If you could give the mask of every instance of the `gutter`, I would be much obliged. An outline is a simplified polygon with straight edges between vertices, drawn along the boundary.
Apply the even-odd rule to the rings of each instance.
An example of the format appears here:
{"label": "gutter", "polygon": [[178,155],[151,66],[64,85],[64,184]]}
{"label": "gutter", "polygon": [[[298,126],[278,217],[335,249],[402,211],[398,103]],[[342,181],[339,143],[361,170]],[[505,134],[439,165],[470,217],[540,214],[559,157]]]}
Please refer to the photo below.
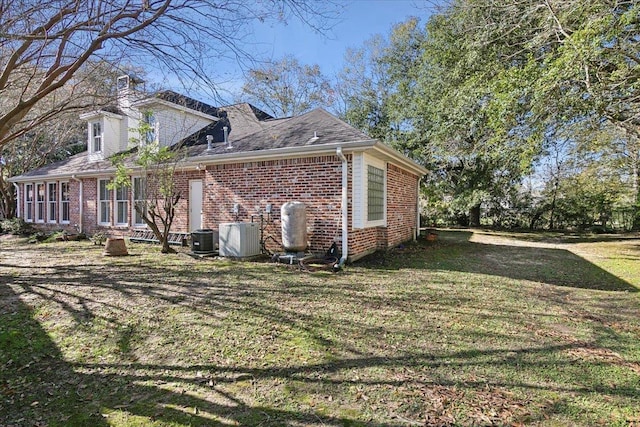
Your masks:
{"label": "gutter", "polygon": [[[349,152],[365,151],[371,149],[409,171],[419,176],[427,173],[426,169],[400,153],[380,142],[372,139],[363,139],[365,140],[305,146],[284,147],[265,150],[199,155],[185,159],[178,167],[182,170],[197,170],[198,165],[212,165],[247,161],[251,162],[303,156],[320,155],[325,155],[330,153],[346,145]],[[88,171],[78,173],[83,177],[101,177],[115,173],[115,168],[107,168],[102,170]],[[42,179],[41,176],[20,176],[9,178],[9,182],[30,182],[36,179]],[[66,173],[54,176],[58,179],[65,178],[73,178],[77,174]],[[131,170],[136,171],[135,166]]]}
{"label": "gutter", "polygon": [[227,153],[215,153],[190,157],[188,161],[199,162],[210,164],[214,164],[225,163],[230,160],[235,161],[247,160],[256,161],[275,159],[287,156],[298,157],[301,155],[319,155],[333,152],[334,148],[341,148],[343,144],[348,144],[350,149],[355,148],[366,149],[375,146],[376,140],[367,139],[363,140],[350,142],[342,142],[301,146],[284,147],[261,150],[249,151],[243,151]]}
{"label": "gutter", "polygon": [[83,205],[84,207],[83,198],[83,181],[80,179],[74,174],[70,178],[79,183],[79,224],[79,228],[78,232],[81,233],[83,232]]}
{"label": "gutter", "polygon": [[335,270],[342,268],[346,262],[348,255],[348,162],[342,151],[342,147],[340,146],[336,148],[336,154],[342,162],[342,200],[341,204],[342,218],[341,222],[342,228],[341,239],[342,247],[341,251],[342,255],[338,263],[334,267]]}

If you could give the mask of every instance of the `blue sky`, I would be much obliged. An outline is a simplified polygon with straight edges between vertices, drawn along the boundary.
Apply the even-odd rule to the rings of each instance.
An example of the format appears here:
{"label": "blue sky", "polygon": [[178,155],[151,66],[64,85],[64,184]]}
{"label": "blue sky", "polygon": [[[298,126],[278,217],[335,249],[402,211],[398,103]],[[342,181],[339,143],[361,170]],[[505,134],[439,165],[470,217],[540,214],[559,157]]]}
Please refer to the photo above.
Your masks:
{"label": "blue sky", "polygon": [[345,50],[349,47],[361,47],[364,41],[370,38],[375,34],[388,34],[393,25],[403,21],[412,16],[418,16],[426,19],[430,10],[429,3],[413,0],[354,0],[349,2],[344,2],[341,16],[333,28],[325,34],[318,34],[298,21],[276,26],[265,24],[254,26],[256,40],[262,40],[265,52],[271,53],[274,58],[279,58],[288,53],[295,54],[301,62],[309,64],[318,63],[327,75],[340,70],[342,64]]}
{"label": "blue sky", "polygon": [[[354,0],[339,3],[343,8],[340,18],[336,22],[332,29],[323,34],[319,34],[301,22],[292,19],[286,24],[256,23],[252,28],[245,47],[253,54],[265,59],[278,59],[287,54],[292,54],[303,64],[318,64],[325,75],[331,77],[341,70],[346,49],[352,47],[361,47],[366,40],[377,34],[388,35],[393,25],[403,21],[412,16],[419,16],[424,23],[434,8],[434,0]],[[242,83],[242,76],[240,66],[231,63],[222,77],[224,87],[233,92],[237,92]]]}

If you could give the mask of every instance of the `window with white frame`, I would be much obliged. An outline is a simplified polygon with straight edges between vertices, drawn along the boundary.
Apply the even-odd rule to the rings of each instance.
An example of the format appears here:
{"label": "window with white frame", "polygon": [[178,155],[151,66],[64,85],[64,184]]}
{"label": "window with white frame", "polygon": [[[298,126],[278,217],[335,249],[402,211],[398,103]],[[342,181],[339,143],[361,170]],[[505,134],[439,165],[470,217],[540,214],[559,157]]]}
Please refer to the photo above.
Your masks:
{"label": "window with white frame", "polygon": [[33,222],[33,218],[34,196],[34,184],[25,184],[25,197],[24,220],[27,222]]}
{"label": "window with white frame", "polygon": [[48,222],[56,222],[58,217],[57,192],[57,182],[48,182],[47,185],[47,207],[48,205],[47,214],[47,218]]}
{"label": "window with white frame", "polygon": [[146,111],[144,114],[144,120],[146,127],[146,134],[143,143],[149,144],[156,142],[158,137],[157,132],[157,128],[158,124],[155,116],[152,111]]}
{"label": "window with white frame", "polygon": [[103,151],[103,143],[102,126],[101,122],[94,122],[90,124],[91,128],[91,142],[92,152],[97,153]]}
{"label": "window with white frame", "polygon": [[103,225],[110,225],[111,221],[112,199],[112,190],[108,187],[110,180],[102,179],[98,181],[98,199],[99,197],[98,206],[98,222]]}
{"label": "window with white frame", "polygon": [[116,188],[115,192],[116,202],[116,225],[128,225],[129,203],[129,188],[123,185]]}
{"label": "window with white frame", "polygon": [[[134,210],[133,214],[134,218],[134,226],[142,226],[146,225],[142,217],[146,212],[146,204],[145,195],[146,179],[142,177],[133,177],[133,202]],[[134,208],[137,206],[140,212]]]}
{"label": "window with white frame", "polygon": [[368,169],[367,174],[367,221],[379,221],[384,219],[385,206],[384,189],[384,170],[371,165],[367,165]]}
{"label": "window with white frame", "polygon": [[70,189],[69,182],[60,182],[60,217],[61,223],[70,223]]}
{"label": "window with white frame", "polygon": [[386,190],[386,170],[387,166],[385,161],[364,153],[354,153],[352,156],[353,165],[352,174],[353,188],[353,213],[352,220],[354,228],[382,227],[386,226]]}
{"label": "window with white frame", "polygon": [[45,202],[46,196],[44,183],[37,183],[36,186],[36,222],[44,222],[45,214]]}

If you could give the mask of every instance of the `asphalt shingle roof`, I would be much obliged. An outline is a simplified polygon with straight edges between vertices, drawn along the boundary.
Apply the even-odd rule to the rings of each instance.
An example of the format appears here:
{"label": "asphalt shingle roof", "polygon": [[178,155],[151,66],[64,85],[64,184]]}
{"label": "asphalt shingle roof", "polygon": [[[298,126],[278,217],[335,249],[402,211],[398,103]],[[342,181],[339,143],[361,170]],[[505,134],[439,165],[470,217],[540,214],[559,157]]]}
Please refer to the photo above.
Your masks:
{"label": "asphalt shingle roof", "polygon": [[[370,137],[322,109],[317,109],[295,117],[275,119],[247,103],[217,108],[166,90],[160,97],[164,100],[193,108],[220,118],[181,141],[187,149],[187,157],[197,161],[197,156],[213,156],[220,154],[242,153],[280,148],[290,148],[333,143],[345,143],[372,139]],[[30,171],[16,179],[79,175],[90,173],[94,174],[102,172],[109,173],[114,169],[110,159],[89,163],[86,151],[61,161]],[[214,135],[212,150],[208,150],[206,135]],[[224,143],[224,125],[228,128],[228,144]],[[125,163],[132,166],[135,157],[132,153]]]}
{"label": "asphalt shingle roof", "polygon": [[229,132],[229,145],[223,143],[223,139],[215,138],[212,150],[207,150],[206,134],[202,135],[197,144],[189,149],[188,156],[192,157],[204,154],[208,155],[228,153],[237,153],[278,148],[299,147],[332,143],[368,140],[372,138],[321,109],[317,109],[299,116],[281,119],[275,119],[263,121],[252,127],[255,131],[251,133],[245,131],[234,134],[233,129]]}

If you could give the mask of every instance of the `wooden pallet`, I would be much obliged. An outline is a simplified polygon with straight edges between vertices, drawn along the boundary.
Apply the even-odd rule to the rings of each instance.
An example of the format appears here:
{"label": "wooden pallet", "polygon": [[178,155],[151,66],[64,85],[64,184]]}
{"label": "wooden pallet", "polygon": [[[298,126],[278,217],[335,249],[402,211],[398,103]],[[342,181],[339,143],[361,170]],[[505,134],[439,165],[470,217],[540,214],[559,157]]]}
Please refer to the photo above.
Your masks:
{"label": "wooden pallet", "polygon": [[[159,243],[159,241],[156,237],[152,231],[144,230],[134,230],[129,238],[130,242],[140,242],[155,243]],[[183,246],[187,246],[187,241],[190,235],[189,233],[169,233],[168,238],[169,244]]]}

